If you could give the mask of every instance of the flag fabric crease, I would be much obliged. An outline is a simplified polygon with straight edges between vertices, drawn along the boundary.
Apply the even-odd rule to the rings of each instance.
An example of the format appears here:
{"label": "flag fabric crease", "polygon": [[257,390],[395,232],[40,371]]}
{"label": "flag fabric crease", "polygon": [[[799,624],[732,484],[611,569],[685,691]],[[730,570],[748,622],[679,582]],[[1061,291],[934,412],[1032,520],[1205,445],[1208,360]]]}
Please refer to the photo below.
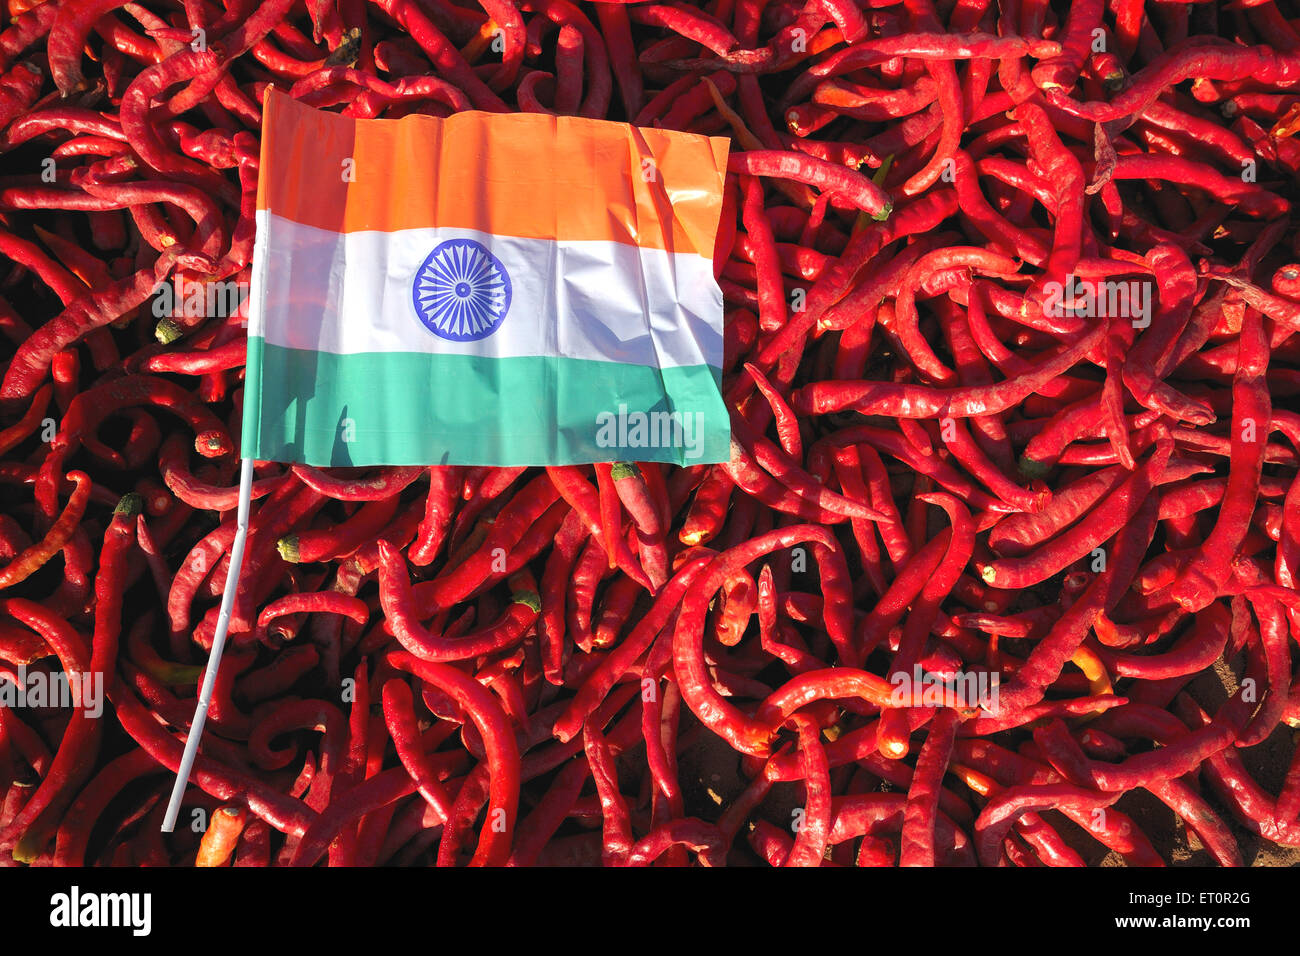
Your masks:
{"label": "flag fabric crease", "polygon": [[395,120],[359,119],[313,109],[271,90],[266,97],[250,302],[243,448],[254,458],[332,466],[399,464],[543,465],[620,460],[702,464],[728,459],[730,426],[720,387],[723,349],[723,301],[711,264],[729,147],[726,139],[567,116],[465,112],[442,118],[416,114]]}

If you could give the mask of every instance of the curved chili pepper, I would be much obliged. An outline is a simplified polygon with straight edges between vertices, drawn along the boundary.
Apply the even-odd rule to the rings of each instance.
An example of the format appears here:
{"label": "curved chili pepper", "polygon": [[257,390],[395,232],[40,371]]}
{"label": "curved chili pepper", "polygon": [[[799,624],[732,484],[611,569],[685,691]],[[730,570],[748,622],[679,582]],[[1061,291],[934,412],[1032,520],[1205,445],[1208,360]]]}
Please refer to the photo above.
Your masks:
{"label": "curved chili pepper", "polygon": [[345,557],[376,538],[389,524],[398,509],[398,497],[394,495],[383,499],[364,503],[350,518],[332,528],[315,529],[285,536],[277,541],[276,546],[282,558],[291,563],[309,563]]}
{"label": "curved chili pepper", "polygon": [[74,471],[68,473],[68,477],[75,482],[75,488],[65,508],[43,539],[22,552],[0,570],[0,589],[11,587],[32,575],[67,544],[82,519],[90,497],[91,485],[89,477],[84,472]]}
{"label": "curved chili pepper", "polygon": [[[513,734],[505,716],[488,691],[472,679],[445,665],[421,660],[405,652],[390,652],[385,658],[397,669],[405,671],[453,696],[465,709],[481,733],[486,747],[490,778],[488,803],[489,817],[471,865],[502,865],[508,856],[512,833],[515,826],[519,787],[519,757]],[[494,826],[494,814],[498,810],[503,815],[501,828]]]}
{"label": "curved chili pepper", "polygon": [[771,730],[766,722],[746,717],[725,701],[713,688],[705,671],[702,646],[698,642],[702,637],[705,603],[735,569],[779,548],[792,547],[801,542],[816,542],[834,550],[837,546],[824,530],[811,525],[795,525],[788,528],[775,530],[725,552],[715,559],[701,579],[698,588],[689,592],[679,614],[674,634],[674,671],[685,702],[699,719],[739,750],[754,756],[765,756],[770,750]]}
{"label": "curved chili pepper", "polygon": [[299,592],[282,597],[263,608],[257,619],[257,628],[265,628],[271,620],[284,615],[300,613],[333,613],[345,615],[360,624],[366,623],[370,615],[370,610],[366,603],[358,598],[332,591],[321,592]]}
{"label": "curved chili pepper", "polygon": [[120,318],[127,312],[141,304],[177,263],[193,262],[195,257],[173,251],[161,255],[152,267],[141,269],[118,281],[110,288],[88,292],[69,304],[62,313],[43,325],[21,345],[6,369],[3,382],[0,386],[0,399],[24,399],[35,392],[49,367],[54,355],[90,332]]}
{"label": "curved chili pepper", "polygon": [[47,384],[41,387],[33,397],[30,406],[19,421],[0,431],[0,454],[5,453],[20,444],[36,430],[44,418],[51,394],[51,386]]}
{"label": "curved chili pepper", "polygon": [[523,631],[540,613],[540,597],[532,590],[516,592],[506,619],[481,632],[449,640],[434,635],[420,625],[413,611],[413,595],[400,554],[386,542],[380,541],[380,564],[381,602],[397,638],[408,651],[424,660],[435,661],[462,660],[507,647],[520,639]]}
{"label": "curved chili pepper", "polygon": [[135,519],[141,505],[138,496],[130,495],[121,501],[105,534],[95,586],[96,598],[95,622],[89,659],[80,662],[72,653],[79,639],[67,626],[49,631],[51,616],[45,613],[35,614],[28,601],[8,606],[6,610],[31,627],[38,624],[58,655],[80,706],[76,709],[60,743],[59,750],[38,791],[10,825],[12,832],[22,833],[14,848],[15,858],[29,861],[39,853],[57,825],[57,814],[71,801],[73,789],[89,775],[103,733],[97,714],[91,714],[93,689],[85,685],[96,676],[106,684],[116,669],[118,641],[124,593],[125,558],[134,541]]}
{"label": "curved chili pepper", "polygon": [[790,718],[799,735],[799,753],[802,764],[806,800],[803,817],[793,846],[784,861],[784,866],[819,866],[822,862],[831,827],[830,771],[825,752],[820,741],[820,728],[812,718],[797,713]]}
{"label": "curved chili pepper", "polygon": [[798,411],[814,414],[824,414],[849,408],[867,414],[884,414],[906,418],[969,417],[1003,412],[1072,366],[1100,341],[1105,329],[1098,328],[1025,374],[995,385],[964,388],[940,389],[916,385],[898,385],[890,383],[817,382],[795,391],[790,404]]}
{"label": "curved chili pepper", "polygon": [[1172,444],[1160,443],[1140,469],[1127,478],[1089,512],[1089,521],[1079,524],[1053,539],[1045,546],[1022,557],[999,559],[980,567],[981,577],[991,586],[1002,589],[1023,588],[1044,580],[1094,550],[1131,521],[1151,493],[1166,468]]}
{"label": "curved chili pepper", "polygon": [[[182,436],[172,435],[164,441],[159,451],[159,469],[165,485],[176,497],[192,508],[210,511],[227,511],[237,506],[239,486],[217,487],[200,480],[188,468],[188,444]],[[285,483],[284,475],[255,479],[251,488],[251,501],[264,497]]]}
{"label": "curved chili pepper", "polygon": [[337,478],[311,466],[295,464],[292,469],[294,473],[304,484],[323,496],[343,501],[379,501],[397,494],[417,479],[423,469],[416,467],[395,467],[373,477],[353,479]]}
{"label": "curved chili pepper", "polygon": [[455,469],[448,466],[435,466],[429,467],[430,485],[424,517],[421,522],[416,542],[409,551],[410,560],[418,566],[425,566],[433,561],[441,547],[451,518],[454,499]]}
{"label": "curved chili pepper", "polygon": [[1215,526],[1192,562],[1185,567],[1174,586],[1173,597],[1190,610],[1199,610],[1208,604],[1217,592],[1220,580],[1246,532],[1258,493],[1258,487],[1264,459],[1267,422],[1271,421],[1271,403],[1264,377],[1268,356],[1261,323],[1257,315],[1252,319],[1249,314],[1241,329],[1238,369],[1233,380],[1233,421],[1231,466],[1223,503]]}

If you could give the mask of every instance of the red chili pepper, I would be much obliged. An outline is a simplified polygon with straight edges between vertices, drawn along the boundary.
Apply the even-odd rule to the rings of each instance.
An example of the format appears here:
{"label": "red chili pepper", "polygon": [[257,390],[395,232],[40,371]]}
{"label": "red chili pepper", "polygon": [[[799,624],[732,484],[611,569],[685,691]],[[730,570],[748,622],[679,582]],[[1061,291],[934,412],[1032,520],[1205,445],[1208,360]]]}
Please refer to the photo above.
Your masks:
{"label": "red chili pepper", "polygon": [[426,566],[434,560],[442,545],[451,519],[454,502],[455,469],[448,466],[431,466],[429,470],[430,484],[425,513],[417,535],[417,542],[411,549],[409,555],[413,563],[419,566]]}
{"label": "red chili pepper", "polygon": [[601,534],[601,541],[611,569],[617,566],[614,556],[622,539],[622,512],[612,476],[612,465],[605,463],[596,463],[595,470],[597,479]]}
{"label": "red chili pepper", "polygon": [[258,629],[263,629],[275,618],[286,615],[300,613],[332,613],[345,615],[360,624],[366,623],[370,615],[370,608],[358,598],[331,591],[322,592],[300,592],[284,596],[268,605],[259,613],[257,623]]}
{"label": "red chili pepper", "polygon": [[348,479],[336,477],[306,465],[294,465],[292,471],[304,484],[321,495],[343,501],[379,501],[397,494],[417,479],[423,469],[411,467],[396,467],[369,478]]}
{"label": "red chili pepper", "polygon": [[59,826],[53,863],[57,866],[85,866],[85,855],[95,823],[115,798],[135,779],[165,772],[164,768],[157,764],[148,752],[136,747],[109,762],[96,774],[68,808]]}
{"label": "red chili pepper", "polygon": [[850,408],[866,414],[885,414],[908,418],[966,417],[1001,413],[1030,394],[1042,384],[1053,379],[1072,366],[1100,341],[1104,329],[1098,328],[1025,374],[995,385],[943,390],[922,386],[861,382],[817,382],[796,391],[792,396],[791,405],[798,411],[817,415]]}
{"label": "red chili pepper", "polygon": [[584,748],[600,801],[603,824],[603,840],[602,865],[625,865],[632,849],[632,830],[626,802],[618,790],[618,780],[611,751],[603,736],[591,726],[584,727]]}
{"label": "red chili pepper", "polygon": [[1096,549],[1117,532],[1128,525],[1151,493],[1167,465],[1171,444],[1160,442],[1142,467],[1119,485],[1089,512],[1089,520],[1054,538],[1044,546],[1021,557],[995,560],[979,569],[986,584],[1001,589],[1014,589],[1026,587],[1050,577]]}
{"label": "red chili pepper", "polygon": [[670,581],[659,593],[650,609],[616,648],[588,675],[563,713],[554,723],[553,733],[562,742],[576,737],[578,727],[602,702],[615,684],[649,648],[671,617],[713,556],[709,554],[698,554],[680,566]]}
{"label": "red chili pepper", "polygon": [[[96,647],[88,652],[83,638],[66,623],[40,606],[20,598],[9,598],[0,603],[2,610],[19,622],[39,631],[56,654],[71,689],[74,708],[54,757],[38,789],[0,836],[0,843],[13,846],[14,859],[29,863],[36,859],[57,826],[58,813],[70,802],[76,787],[90,774],[103,727],[92,711],[98,690],[89,684],[97,673],[101,675],[114,670],[117,631],[121,607],[120,566],[122,546],[114,544],[115,538],[130,545],[123,529],[132,529],[133,522],[124,518],[106,541],[111,568],[101,575],[103,608],[96,615]],[[92,662],[101,665],[99,670],[91,671]]]}
{"label": "red chili pepper", "polygon": [[734,153],[729,159],[728,171],[754,176],[773,177],[803,183],[835,194],[852,206],[879,220],[886,220],[894,208],[885,193],[868,178],[855,172],[811,156],[767,150]]}
{"label": "red chili pepper", "polygon": [[398,508],[398,497],[394,495],[383,499],[362,504],[350,518],[332,528],[310,530],[282,537],[276,545],[281,557],[292,563],[308,563],[345,557],[375,538],[387,528]]}
{"label": "red chili pepper", "polygon": [[[488,691],[472,679],[445,665],[420,660],[405,652],[391,652],[386,658],[394,667],[407,672],[453,696],[469,715],[482,735],[486,749],[490,776],[487,821],[471,865],[503,865],[508,855],[516,819],[519,789],[519,757],[513,734],[504,715]],[[304,862],[312,862],[308,853],[300,849],[300,859]]]}
{"label": "red chili pepper", "polygon": [[84,472],[74,471],[67,474],[74,481],[76,486],[65,508],[43,539],[22,552],[0,570],[0,589],[11,587],[29,577],[39,569],[65,546],[80,523],[89,501],[91,486],[89,477]]}
{"label": "red chili pepper", "polygon": [[830,773],[826,755],[820,741],[820,728],[811,718],[804,715],[794,715],[790,719],[799,735],[799,751],[802,763],[806,802],[794,844],[784,861],[784,866],[819,866],[822,862],[831,826]]}
{"label": "red chili pepper", "polygon": [[513,597],[510,609],[502,620],[480,632],[449,640],[434,635],[419,624],[413,609],[413,594],[400,556],[388,542],[381,541],[379,546],[381,597],[384,610],[400,643],[416,656],[429,661],[463,660],[502,649],[518,641],[540,612],[540,599],[535,590],[517,590]]}
{"label": "red chili pepper", "polygon": [[4,454],[20,444],[36,430],[44,418],[51,394],[51,385],[46,385],[41,387],[33,397],[31,405],[19,421],[0,431],[0,454]]}
{"label": "red chili pepper", "polygon": [[449,819],[451,809],[450,800],[423,748],[414,713],[412,693],[404,680],[388,680],[384,685],[382,693],[385,719],[400,759],[424,798],[443,820]]}
{"label": "red chili pepper", "polygon": [[655,589],[661,588],[668,577],[668,556],[663,517],[658,504],[652,500],[647,473],[651,471],[658,475],[655,465],[640,466],[624,463],[616,463],[610,473],[617,495],[636,525],[638,540],[638,557]]}

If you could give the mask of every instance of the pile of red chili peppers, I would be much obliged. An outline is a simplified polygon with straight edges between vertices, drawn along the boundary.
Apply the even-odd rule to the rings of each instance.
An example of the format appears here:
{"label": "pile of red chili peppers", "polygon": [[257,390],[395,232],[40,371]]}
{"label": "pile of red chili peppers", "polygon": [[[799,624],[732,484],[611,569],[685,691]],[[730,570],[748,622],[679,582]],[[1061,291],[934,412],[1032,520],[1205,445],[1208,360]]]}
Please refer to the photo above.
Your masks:
{"label": "pile of red chili peppers", "polygon": [[[1103,0],[708,0],[705,4],[552,0],[7,0],[0,50],[0,689],[26,695],[63,677],[79,698],[0,707],[0,860],[35,865],[947,865],[1080,866],[1113,853],[1132,866],[1171,863],[1168,840],[1131,816],[1141,799],[1165,804],[1198,861],[1248,865],[1266,844],[1300,848],[1300,703],[1292,641],[1300,638],[1300,232],[1295,227],[1300,120],[1300,3]],[[247,552],[203,745],[175,834],[159,829],[212,636],[233,534],[245,336],[240,311],[208,302],[201,291],[249,278],[262,94],[270,84],[313,106],[365,117],[517,110],[606,118],[732,138],[715,267],[726,301],[724,392],[732,412],[733,458],[726,465],[332,470],[259,464]],[[963,683],[996,689],[996,707],[952,692]],[[102,683],[102,715],[76,704]]]}

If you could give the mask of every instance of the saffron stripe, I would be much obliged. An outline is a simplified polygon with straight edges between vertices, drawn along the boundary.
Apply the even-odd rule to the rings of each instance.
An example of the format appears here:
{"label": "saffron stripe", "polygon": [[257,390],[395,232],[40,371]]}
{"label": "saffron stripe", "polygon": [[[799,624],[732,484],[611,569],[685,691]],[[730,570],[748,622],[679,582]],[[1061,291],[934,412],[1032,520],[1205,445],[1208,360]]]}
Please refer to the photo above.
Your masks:
{"label": "saffron stripe", "polygon": [[258,207],[308,225],[337,232],[444,227],[526,238],[608,241],[712,256],[729,147],[729,139],[585,118],[532,113],[500,114],[466,111],[443,118],[416,114],[398,119],[359,119],[306,106],[272,89],[265,97]]}

